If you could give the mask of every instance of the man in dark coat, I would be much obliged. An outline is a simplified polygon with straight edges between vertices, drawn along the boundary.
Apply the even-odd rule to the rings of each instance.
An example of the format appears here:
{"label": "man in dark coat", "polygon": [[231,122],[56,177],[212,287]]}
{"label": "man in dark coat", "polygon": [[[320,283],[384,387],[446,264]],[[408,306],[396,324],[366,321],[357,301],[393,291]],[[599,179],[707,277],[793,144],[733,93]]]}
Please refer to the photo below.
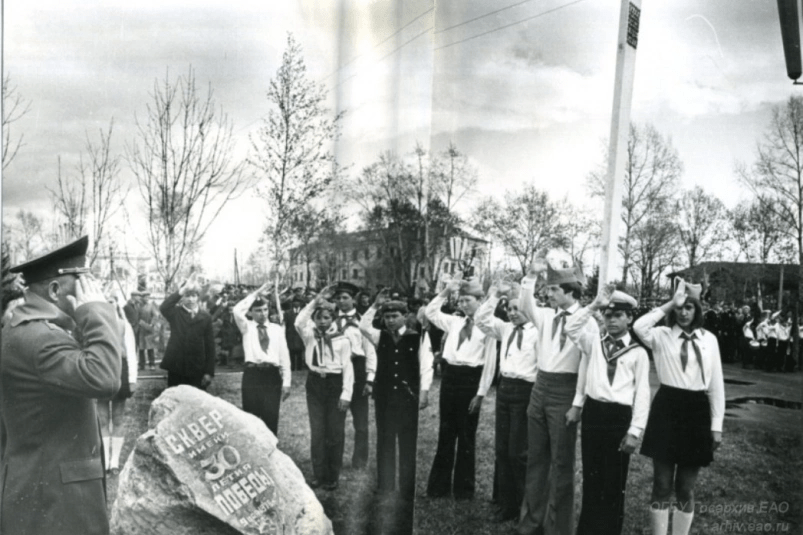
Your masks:
{"label": "man in dark coat", "polygon": [[193,274],[181,287],[179,291],[172,294],[166,298],[160,307],[160,312],[170,325],[170,337],[160,367],[168,372],[167,383],[168,387],[184,384],[205,390],[211,382],[214,375],[216,351],[211,315],[201,307],[199,301],[200,289]]}
{"label": "man in dark coat", "polygon": [[119,390],[123,348],[119,322],[113,305],[107,303],[98,285],[84,268],[88,239],[84,237],[76,242],[11,270],[22,274],[28,286],[23,304],[16,308],[3,331],[0,364],[0,413],[6,441],[2,452],[0,514],[0,533],[18,535],[109,534],[101,437],[94,399],[109,399]]}

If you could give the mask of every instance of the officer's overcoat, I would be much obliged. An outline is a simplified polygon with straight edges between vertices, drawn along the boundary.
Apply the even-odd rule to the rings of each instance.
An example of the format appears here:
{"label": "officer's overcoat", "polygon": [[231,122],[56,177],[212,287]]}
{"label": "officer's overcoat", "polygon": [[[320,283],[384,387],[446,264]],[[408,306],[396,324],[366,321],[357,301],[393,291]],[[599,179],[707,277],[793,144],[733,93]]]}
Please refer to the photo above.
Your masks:
{"label": "officer's overcoat", "polygon": [[113,306],[106,303],[88,303],[77,308],[74,320],[45,299],[28,292],[25,303],[14,310],[12,318],[2,332],[2,351],[0,355],[0,419],[6,435],[0,474],[0,532],[4,535],[91,535],[108,533],[102,443],[94,399],[109,399],[120,388],[122,341],[119,336],[119,323]]}

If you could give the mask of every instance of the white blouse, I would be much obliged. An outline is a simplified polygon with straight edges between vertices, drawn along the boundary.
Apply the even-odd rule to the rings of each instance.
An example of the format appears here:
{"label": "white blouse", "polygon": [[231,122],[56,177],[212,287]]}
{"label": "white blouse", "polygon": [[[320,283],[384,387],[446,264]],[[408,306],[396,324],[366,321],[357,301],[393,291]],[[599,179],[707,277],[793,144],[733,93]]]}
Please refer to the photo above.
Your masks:
{"label": "white blouse", "polygon": [[661,383],[672,387],[694,391],[705,391],[709,398],[712,423],[712,431],[722,431],[725,408],[725,399],[724,382],[719,349],[716,337],[711,333],[703,329],[693,330],[702,358],[702,370],[698,364],[693,347],[688,348],[688,359],[685,371],[682,366],[680,357],[683,341],[681,337],[682,329],[676,325],[672,328],[661,326],[656,327],[656,323],[664,317],[664,313],[659,307],[635,321],[633,328],[643,343],[653,351],[657,374]]}

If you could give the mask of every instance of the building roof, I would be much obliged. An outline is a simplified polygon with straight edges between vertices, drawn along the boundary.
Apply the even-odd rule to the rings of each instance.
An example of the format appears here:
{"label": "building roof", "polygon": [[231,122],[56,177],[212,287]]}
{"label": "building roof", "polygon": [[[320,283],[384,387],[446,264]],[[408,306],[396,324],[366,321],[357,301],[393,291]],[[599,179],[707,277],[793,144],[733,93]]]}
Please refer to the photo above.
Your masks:
{"label": "building roof", "polygon": [[735,262],[702,262],[696,266],[668,274],[667,277],[671,278],[678,276],[693,282],[702,282],[707,278],[713,286],[719,275],[726,275],[728,280],[741,283],[760,283],[769,288],[779,288],[782,268],[783,270],[783,287],[787,290],[794,290],[798,288],[800,277],[800,266],[796,264],[783,264]]}

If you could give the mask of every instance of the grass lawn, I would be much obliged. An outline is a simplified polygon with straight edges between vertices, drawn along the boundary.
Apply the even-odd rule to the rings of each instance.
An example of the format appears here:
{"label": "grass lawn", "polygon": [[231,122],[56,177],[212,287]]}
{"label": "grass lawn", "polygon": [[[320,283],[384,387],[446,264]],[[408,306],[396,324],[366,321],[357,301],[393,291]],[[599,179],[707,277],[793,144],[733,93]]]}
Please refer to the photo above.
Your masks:
{"label": "grass lawn", "polygon": [[[697,508],[692,533],[705,534],[721,532],[763,532],[802,533],[801,506],[803,502],[803,453],[801,441],[801,411],[765,406],[752,406],[744,411],[729,411],[725,422],[724,441],[711,466],[702,470],[696,488]],[[430,395],[430,406],[420,414],[414,532],[423,535],[475,535],[508,533],[513,523],[495,524],[490,522],[493,469],[493,427],[495,392],[493,388],[483,404],[477,439],[477,482],[475,500],[457,502],[449,498],[430,499],[425,496],[426,483],[437,444],[439,380],[435,379]],[[338,535],[380,534],[409,531],[409,527],[400,526],[400,502],[394,497],[379,499],[373,492],[375,485],[375,428],[373,406],[370,411],[371,457],[368,470],[356,471],[350,468],[353,438],[350,414],[346,421],[346,443],[340,488],[333,492],[316,489],[317,494]],[[292,396],[282,405],[279,427],[279,447],[293,459],[307,478],[311,477],[309,454],[309,427],[304,390],[305,372],[294,372]],[[648,509],[653,467],[649,459],[634,455],[630,466],[624,534],[650,534]],[[137,437],[146,431],[150,404],[165,388],[165,379],[143,379],[126,409],[127,428],[123,459],[127,458]],[[240,373],[220,373],[208,392],[240,407]],[[582,468],[577,441],[576,506],[579,514]],[[110,506],[116,494],[116,476],[109,481]]]}

